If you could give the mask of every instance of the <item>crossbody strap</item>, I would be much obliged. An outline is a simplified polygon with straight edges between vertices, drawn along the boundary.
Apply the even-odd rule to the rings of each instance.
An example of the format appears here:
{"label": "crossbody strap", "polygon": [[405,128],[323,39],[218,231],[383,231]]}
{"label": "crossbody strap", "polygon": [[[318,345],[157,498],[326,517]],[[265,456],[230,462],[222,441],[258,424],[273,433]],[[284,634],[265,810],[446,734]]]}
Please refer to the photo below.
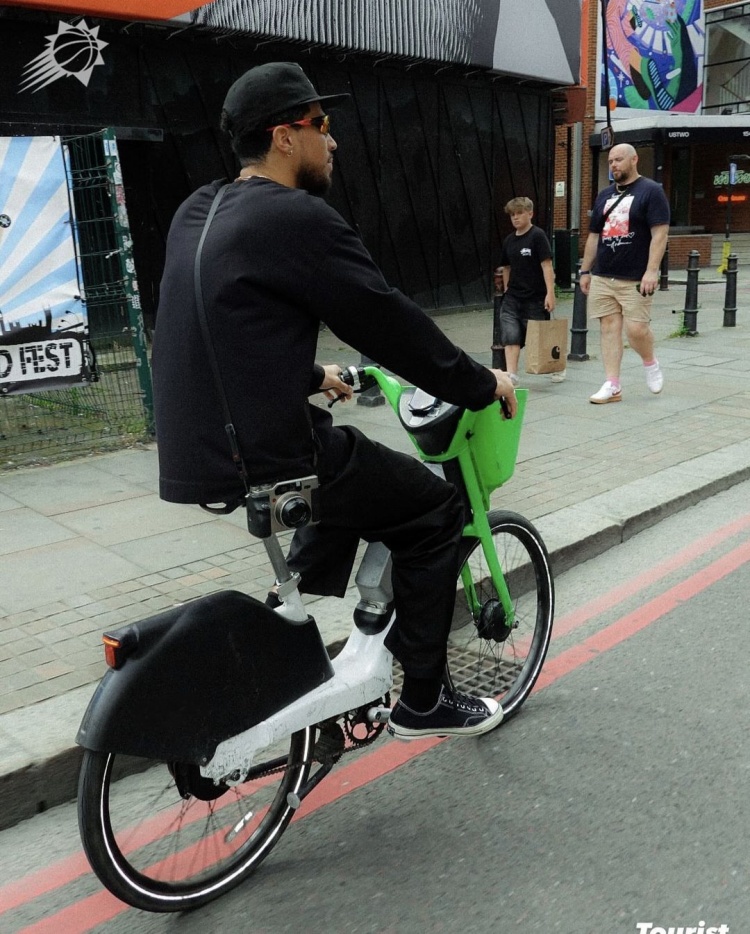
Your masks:
{"label": "crossbody strap", "polygon": [[602,225],[604,225],[612,212],[624,197],[628,194],[629,190],[627,189],[620,193],[618,197],[603,214],[602,219]]}
{"label": "crossbody strap", "polygon": [[209,210],[197,248],[194,266],[194,278],[195,298],[199,321],[209,361],[222,408],[225,425],[224,429],[228,438],[233,462],[243,483],[246,492],[249,492],[249,479],[245,464],[240,452],[237,436],[223,384],[220,370],[206,313],[202,289],[201,262],[203,247],[210,227],[220,203],[229,186],[224,184],[218,191]]}

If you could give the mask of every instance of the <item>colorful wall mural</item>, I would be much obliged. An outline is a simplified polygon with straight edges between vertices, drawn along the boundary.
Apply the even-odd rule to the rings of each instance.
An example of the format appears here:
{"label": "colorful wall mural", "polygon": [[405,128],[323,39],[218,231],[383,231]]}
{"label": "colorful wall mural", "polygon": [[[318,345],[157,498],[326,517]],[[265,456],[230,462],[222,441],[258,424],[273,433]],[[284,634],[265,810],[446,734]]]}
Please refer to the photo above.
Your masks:
{"label": "colorful wall mural", "polygon": [[703,0],[606,0],[606,72],[602,72],[601,106],[609,108],[613,117],[633,117],[633,111],[646,110],[666,112],[696,113],[700,111],[703,87],[702,78],[705,49],[705,32],[703,16]]}

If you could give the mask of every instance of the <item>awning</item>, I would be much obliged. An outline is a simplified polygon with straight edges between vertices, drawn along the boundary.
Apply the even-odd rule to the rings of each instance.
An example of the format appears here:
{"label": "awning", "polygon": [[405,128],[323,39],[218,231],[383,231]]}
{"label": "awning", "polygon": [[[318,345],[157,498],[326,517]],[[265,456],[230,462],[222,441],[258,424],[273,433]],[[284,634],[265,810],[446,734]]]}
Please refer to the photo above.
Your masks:
{"label": "awning", "polygon": [[[657,143],[671,145],[686,145],[704,143],[735,144],[743,148],[750,147],[750,114],[713,116],[654,114],[648,117],[613,120],[614,144],[623,143]],[[589,144],[592,149],[601,149],[601,131],[607,125],[603,122],[597,122],[594,132],[590,135]]]}

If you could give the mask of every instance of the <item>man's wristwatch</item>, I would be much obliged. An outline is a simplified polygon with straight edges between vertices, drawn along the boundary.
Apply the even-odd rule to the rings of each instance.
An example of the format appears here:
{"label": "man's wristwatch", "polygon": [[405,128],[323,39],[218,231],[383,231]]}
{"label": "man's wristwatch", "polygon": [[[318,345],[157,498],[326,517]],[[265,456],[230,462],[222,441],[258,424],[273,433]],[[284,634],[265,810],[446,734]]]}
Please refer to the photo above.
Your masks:
{"label": "man's wristwatch", "polygon": [[579,272],[579,276],[587,275],[591,275],[591,274],[590,270],[582,270]]}

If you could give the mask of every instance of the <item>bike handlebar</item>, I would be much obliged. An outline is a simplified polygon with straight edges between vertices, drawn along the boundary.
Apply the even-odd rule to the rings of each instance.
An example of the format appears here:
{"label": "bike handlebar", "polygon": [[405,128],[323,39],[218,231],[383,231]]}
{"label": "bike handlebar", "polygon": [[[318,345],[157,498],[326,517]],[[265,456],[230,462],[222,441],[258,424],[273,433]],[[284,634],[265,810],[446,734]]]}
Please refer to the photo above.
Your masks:
{"label": "bike handlebar", "polygon": [[[355,395],[378,385],[388,400],[395,408],[394,401],[397,402],[403,387],[396,381],[382,372],[378,367],[370,366],[365,367],[349,366],[342,370],[341,379],[344,383],[353,387]],[[507,400],[504,396],[499,399],[501,409],[505,419],[510,420],[512,416]],[[346,397],[338,396],[327,404],[330,409],[336,402]]]}
{"label": "bike handlebar", "polygon": [[[380,383],[373,372],[381,373],[376,367],[358,367],[353,365],[342,369],[341,380],[348,385],[353,387],[354,394],[357,394],[372,388]],[[336,402],[346,398],[344,395],[338,395],[327,404],[330,409]]]}

